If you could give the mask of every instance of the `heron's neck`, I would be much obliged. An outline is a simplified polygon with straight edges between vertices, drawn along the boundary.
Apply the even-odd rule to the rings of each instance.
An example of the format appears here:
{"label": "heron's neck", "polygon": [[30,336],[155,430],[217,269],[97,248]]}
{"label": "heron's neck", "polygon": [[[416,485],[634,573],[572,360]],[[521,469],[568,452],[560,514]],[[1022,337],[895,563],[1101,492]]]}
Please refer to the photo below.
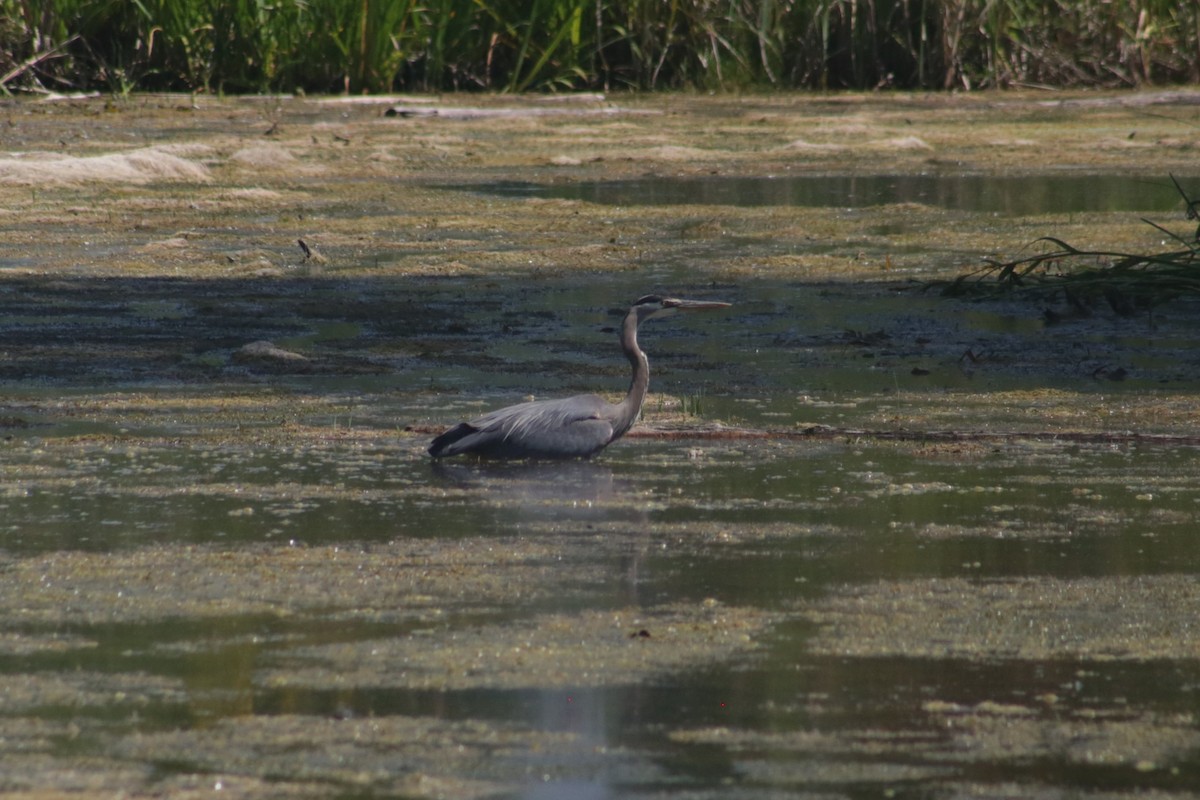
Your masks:
{"label": "heron's neck", "polygon": [[649,365],[647,355],[639,349],[637,338],[638,319],[635,313],[630,313],[624,319],[621,335],[622,348],[633,368],[631,385],[625,399],[617,405],[618,412],[614,421],[613,439],[620,437],[634,424],[640,412],[648,390],[649,380]]}

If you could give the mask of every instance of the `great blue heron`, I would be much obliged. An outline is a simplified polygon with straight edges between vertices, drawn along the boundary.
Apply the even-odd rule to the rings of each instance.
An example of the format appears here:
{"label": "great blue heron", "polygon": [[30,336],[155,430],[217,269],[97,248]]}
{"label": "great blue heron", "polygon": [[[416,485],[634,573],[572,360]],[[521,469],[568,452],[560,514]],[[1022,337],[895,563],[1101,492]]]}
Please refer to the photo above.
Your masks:
{"label": "great blue heron", "polygon": [[638,327],[643,321],[684,311],[724,308],[731,304],[721,302],[688,300],[648,295],[637,300],[624,317],[620,335],[621,347],[633,367],[632,380],[627,396],[619,403],[613,404],[596,395],[579,395],[563,399],[527,402],[498,410],[451,428],[433,440],[428,452],[435,458],[468,453],[490,458],[511,459],[550,459],[589,458],[626,433],[640,413],[649,385],[649,362],[637,341]]}

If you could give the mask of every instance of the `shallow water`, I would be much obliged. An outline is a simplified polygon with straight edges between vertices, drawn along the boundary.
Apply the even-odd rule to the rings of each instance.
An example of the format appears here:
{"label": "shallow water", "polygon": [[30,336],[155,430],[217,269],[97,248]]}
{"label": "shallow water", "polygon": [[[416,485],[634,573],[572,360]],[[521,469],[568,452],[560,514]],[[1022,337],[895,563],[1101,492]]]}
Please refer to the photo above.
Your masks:
{"label": "shallow water", "polygon": [[[1178,305],[1149,322],[1101,316],[1049,330],[1028,305],[952,301],[901,283],[706,285],[664,266],[652,283],[736,303],[731,310],[648,324],[641,337],[655,371],[644,425],[683,425],[682,438],[628,437],[593,462],[552,465],[429,462],[426,435],[404,434],[405,420],[448,422],[520,398],[624,386],[612,299],[648,290],[646,274],[547,280],[471,303],[468,282],[300,278],[292,285],[215,283],[184,293],[177,281],[61,284],[21,296],[21,311],[35,321],[19,390],[5,447],[0,520],[7,583],[0,590],[0,666],[17,687],[0,704],[4,725],[45,732],[32,744],[9,747],[10,787],[63,785],[63,770],[85,770],[84,788],[205,785],[301,794],[323,784],[339,796],[452,795],[762,797],[778,791],[949,796],[1018,784],[1034,795],[1108,787],[1179,789],[1200,777],[1200,738],[1190,717],[1200,653],[1191,634],[1200,478],[1194,446],[1110,439],[1125,429],[1172,431],[1170,417],[1149,406],[1194,390],[1193,316]],[[129,303],[124,327],[107,320],[112,371],[62,372],[62,349],[89,323],[88,303],[115,304]],[[295,372],[221,356],[226,314],[242,340],[269,336],[313,359]],[[701,437],[713,422],[774,434],[753,439]],[[177,384],[126,382],[169,361]],[[392,369],[367,368],[363,353],[385,359],[403,344]],[[39,319],[40,302],[80,312]],[[1091,437],[1057,442],[1086,418]],[[1121,382],[1096,374],[1104,363],[1125,367]],[[105,395],[87,385],[107,373]],[[910,431],[891,441],[869,431]]]}
{"label": "shallow water", "polygon": [[[1055,441],[1051,410],[1128,411],[1154,430],[1138,402],[1192,390],[1191,317],[1178,307],[1154,323],[1098,318],[1047,333],[1031,308],[957,302],[901,286],[699,286],[663,272],[687,294],[735,301],[731,311],[648,324],[643,336],[656,376],[645,424],[722,425],[776,431],[768,438],[626,438],[592,462],[561,465],[429,462],[427,438],[398,429],[436,404],[445,422],[525,396],[623,385],[610,299],[645,285],[643,276],[548,282],[467,309],[460,281],[396,286],[413,308],[440,309],[450,321],[409,340],[404,370],[337,373],[338,359],[382,343],[373,328],[400,296],[380,282],[351,320],[304,301],[313,288],[255,293],[266,312],[247,322],[268,331],[299,311],[308,322],[285,343],[332,360],[330,370],[266,373],[275,388],[112,387],[107,401],[60,375],[59,409],[9,431],[0,515],[6,566],[0,663],[18,688],[0,706],[7,725],[44,729],[43,739],[9,751],[14,785],[59,785],[49,772],[91,764],[90,791],[133,784],[181,786],[263,780],[285,795],[328,784],[338,796],[429,795],[436,784],[460,796],[759,796],[803,790],[845,795],[951,796],[1018,785],[1034,796],[1098,788],[1179,790],[1200,777],[1200,737],[1190,716],[1199,677],[1191,575],[1200,570],[1192,521],[1200,508],[1200,462],[1192,445],[1108,440],[1116,426],[1075,441]],[[144,314],[179,293],[172,284],[135,289],[139,323],[125,338],[124,367],[161,359],[178,315]],[[1106,358],[1129,367],[1119,383],[1090,374]],[[342,279],[326,297],[367,297],[366,287]],[[857,430],[912,430],[894,441]],[[677,398],[699,408],[680,418]],[[199,380],[218,362],[200,358]],[[1066,352],[1090,354],[1063,368]],[[938,431],[975,432],[958,441]]]}
{"label": "shallow water", "polygon": [[571,199],[610,205],[704,205],[751,206],[778,205],[858,208],[901,203],[911,203],[957,210],[1010,216],[1113,211],[1170,211],[1184,205],[1171,181],[1126,175],[1039,174],[1035,175],[973,175],[952,172],[943,174],[892,175],[796,175],[757,177],[654,177],[592,182],[559,182],[542,184],[514,182],[469,185],[458,188],[510,197]]}
{"label": "shallow water", "polygon": [[[3,703],[7,720],[47,726],[47,740],[14,752],[9,786],[38,778],[36,754],[82,754],[155,769],[161,779],[210,771],[290,781],[276,751],[282,740],[310,766],[292,779],[327,781],[352,797],[391,793],[410,770],[477,780],[509,796],[762,796],[776,790],[928,796],[1016,782],[1033,794],[1107,787],[1182,789],[1200,777],[1191,711],[1198,682],[1191,596],[1178,578],[1200,570],[1192,521],[1200,504],[1200,476],[1193,448],[1015,442],[978,448],[926,448],[866,441],[767,443],[656,442],[630,439],[594,462],[559,465],[430,464],[414,442],[333,441],[282,448],[9,442],[5,468],[27,475],[2,498],[9,586],[0,596],[14,639],[3,641],[5,671],[23,682]],[[483,735],[506,755],[494,762],[400,750],[384,761],[350,742],[368,727],[406,719],[438,721],[442,746],[470,747]],[[472,562],[504,578],[463,595],[431,581],[420,594],[378,595],[364,576],[404,585],[406,572],[449,568],[471,587]],[[716,609],[756,609],[745,640],[713,651],[680,636]],[[633,608],[645,614],[594,634],[586,615]],[[1016,581],[1020,599],[998,620],[986,593]],[[655,648],[665,662],[609,663],[630,647]],[[903,623],[912,604],[923,606],[929,630]],[[510,650],[523,648],[546,659],[511,663]],[[523,563],[520,571],[492,561],[503,550]],[[406,566],[392,559],[416,547],[423,554]],[[456,673],[453,659],[474,659],[471,671]],[[450,663],[429,662],[440,647]],[[681,608],[669,621],[653,614]]]}

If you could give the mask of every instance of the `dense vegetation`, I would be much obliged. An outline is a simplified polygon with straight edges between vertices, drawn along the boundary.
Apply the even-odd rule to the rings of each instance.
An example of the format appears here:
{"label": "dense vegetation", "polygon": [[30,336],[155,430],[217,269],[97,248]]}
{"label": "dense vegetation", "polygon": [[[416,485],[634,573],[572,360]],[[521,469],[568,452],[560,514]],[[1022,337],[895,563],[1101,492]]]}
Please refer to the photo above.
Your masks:
{"label": "dense vegetation", "polygon": [[900,88],[955,89],[1022,85],[1119,86],[1200,81],[1200,3],[1175,0],[591,0],[67,0],[0,0],[0,84],[6,91],[129,90],[373,92],[496,89],[512,91],[599,88]]}

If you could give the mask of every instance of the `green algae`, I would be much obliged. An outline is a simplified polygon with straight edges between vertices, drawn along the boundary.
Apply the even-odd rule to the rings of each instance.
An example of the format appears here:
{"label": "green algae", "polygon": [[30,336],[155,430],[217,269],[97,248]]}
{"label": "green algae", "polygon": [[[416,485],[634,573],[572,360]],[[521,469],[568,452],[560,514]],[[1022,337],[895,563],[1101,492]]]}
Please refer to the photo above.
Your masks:
{"label": "green algae", "polygon": [[1109,661],[1195,660],[1200,643],[1192,633],[1198,589],[1190,576],[1164,575],[1063,580],[1032,578],[997,581],[969,581],[957,579],[859,586],[834,595],[804,613],[822,629],[811,645],[816,652],[861,656],[905,655],[909,657],[944,658]]}
{"label": "green algae", "polygon": [[754,649],[773,621],[773,615],[756,609],[724,608],[711,601],[697,605],[586,612],[572,615],[544,615],[504,625],[460,629],[446,634],[432,630],[405,639],[365,640],[347,644],[320,645],[287,654],[283,665],[266,671],[259,679],[272,690],[294,687],[326,689],[385,687],[446,690],[481,689],[557,689],[640,683],[703,662],[728,659]]}

